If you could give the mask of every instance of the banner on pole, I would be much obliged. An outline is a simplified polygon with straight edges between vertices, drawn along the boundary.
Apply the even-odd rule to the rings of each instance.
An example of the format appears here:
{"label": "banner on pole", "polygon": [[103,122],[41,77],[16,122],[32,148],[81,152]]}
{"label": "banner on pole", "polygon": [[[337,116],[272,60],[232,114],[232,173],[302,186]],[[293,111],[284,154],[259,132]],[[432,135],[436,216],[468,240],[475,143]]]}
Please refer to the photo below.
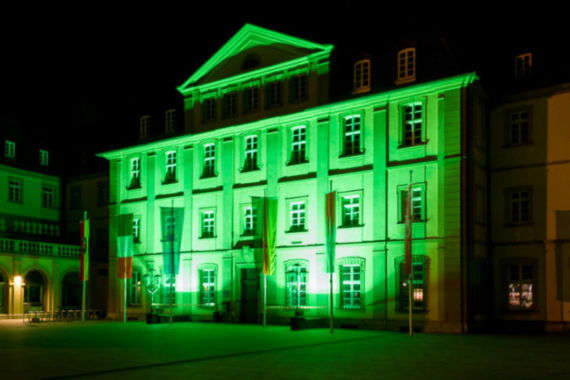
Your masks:
{"label": "banner on pole", "polygon": [[336,195],[336,191],[332,191],[326,194],[325,203],[326,203],[325,207],[326,211],[325,216],[326,217],[325,224],[326,254],[327,252],[327,264],[326,269],[327,273],[333,273],[334,271],[335,254],[336,236],[336,219],[335,215]]}
{"label": "banner on pole", "polygon": [[85,219],[80,221],[80,239],[81,243],[80,250],[80,278],[81,282],[89,280],[89,219]]}
{"label": "banner on pole", "polygon": [[180,250],[183,228],[184,208],[162,207],[161,210],[161,219],[162,237],[161,241],[163,250],[163,266],[165,275],[177,275],[179,271]]}
{"label": "banner on pole", "polygon": [[405,201],[405,238],[404,247],[405,251],[404,260],[404,275],[409,276],[411,272],[412,250],[412,215],[411,206],[412,188],[411,183],[407,189]]}
{"label": "banner on pole", "polygon": [[133,214],[120,214],[118,217],[117,249],[117,277],[123,279],[132,277],[132,265],[133,243]]}
{"label": "banner on pole", "polygon": [[253,212],[257,215],[256,232],[256,246],[257,250],[262,257],[257,261],[262,263],[262,269],[264,274],[269,275],[273,275],[275,268],[275,257],[277,218],[278,199],[269,197],[252,197]]}

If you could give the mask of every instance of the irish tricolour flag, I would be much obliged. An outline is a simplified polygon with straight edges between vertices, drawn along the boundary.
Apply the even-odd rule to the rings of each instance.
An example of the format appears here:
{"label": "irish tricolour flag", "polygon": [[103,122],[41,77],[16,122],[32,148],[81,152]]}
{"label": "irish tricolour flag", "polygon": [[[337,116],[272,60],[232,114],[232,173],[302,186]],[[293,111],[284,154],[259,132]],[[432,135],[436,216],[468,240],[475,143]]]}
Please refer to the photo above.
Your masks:
{"label": "irish tricolour flag", "polygon": [[120,214],[118,217],[117,255],[117,278],[132,278],[132,265],[133,243],[133,234],[132,230],[133,220],[133,214]]}

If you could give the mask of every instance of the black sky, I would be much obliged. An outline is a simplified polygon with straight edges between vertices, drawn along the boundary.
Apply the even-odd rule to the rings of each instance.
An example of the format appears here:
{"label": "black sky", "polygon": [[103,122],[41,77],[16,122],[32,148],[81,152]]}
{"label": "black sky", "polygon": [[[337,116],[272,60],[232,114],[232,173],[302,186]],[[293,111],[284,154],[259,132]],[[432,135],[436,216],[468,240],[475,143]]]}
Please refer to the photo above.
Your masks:
{"label": "black sky", "polygon": [[230,5],[217,2],[196,8],[194,2],[183,5],[167,4],[128,7],[124,5],[97,3],[81,3],[81,9],[53,4],[3,9],[0,29],[2,42],[0,112],[18,119],[32,120],[35,125],[50,129],[71,128],[76,118],[78,104],[89,103],[96,105],[99,135],[106,135],[111,128],[136,129],[136,120],[130,125],[114,125],[128,110],[158,101],[170,94],[235,33],[247,22],[320,43],[345,44],[368,46],[421,33],[445,36],[456,53],[477,59],[485,58],[504,47],[538,40],[556,47],[562,42],[567,49],[565,26],[555,9],[515,11],[481,7],[479,3],[470,5],[463,3],[445,10],[412,8],[408,5],[379,2],[355,1],[323,2],[252,2],[246,6]]}

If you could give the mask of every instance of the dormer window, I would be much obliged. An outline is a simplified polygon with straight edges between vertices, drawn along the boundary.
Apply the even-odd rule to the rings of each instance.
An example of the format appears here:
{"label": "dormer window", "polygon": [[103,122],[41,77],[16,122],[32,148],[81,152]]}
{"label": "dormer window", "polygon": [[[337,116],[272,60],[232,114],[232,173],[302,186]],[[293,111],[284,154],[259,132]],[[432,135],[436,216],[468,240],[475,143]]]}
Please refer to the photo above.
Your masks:
{"label": "dormer window", "polygon": [[202,105],[202,114],[203,122],[207,122],[216,120],[216,99],[212,97],[211,98],[205,99]]}
{"label": "dormer window", "polygon": [[521,78],[529,76],[531,72],[532,64],[532,53],[526,53],[524,54],[520,54],[515,57],[514,66],[514,76],[517,78]]}
{"label": "dormer window", "polygon": [[357,61],[354,66],[353,81],[353,89],[355,94],[362,93],[370,91],[370,60],[368,59]]}
{"label": "dormer window", "polygon": [[140,137],[141,139],[148,138],[149,134],[150,126],[150,117],[149,115],[145,115],[140,118]]}
{"label": "dormer window", "polygon": [[401,84],[413,82],[416,80],[416,48],[408,48],[403,50],[398,53],[397,74],[397,78],[396,83]]}
{"label": "dormer window", "polygon": [[15,142],[6,140],[5,142],[4,155],[7,159],[8,158],[14,159],[15,157],[16,146]]}
{"label": "dormer window", "polygon": [[175,109],[171,109],[166,111],[165,116],[165,132],[168,133],[174,132],[176,128],[176,111]]}
{"label": "dormer window", "polygon": [[291,84],[291,102],[298,102],[306,100],[308,98],[307,87],[307,75],[297,75],[290,78]]}
{"label": "dormer window", "polygon": [[49,164],[49,151],[42,149],[40,149],[39,152],[39,164],[42,166],[48,166]]}
{"label": "dormer window", "polygon": [[224,118],[229,118],[236,117],[237,115],[237,93],[233,92],[224,95],[223,100],[223,110],[224,110],[223,114]]}

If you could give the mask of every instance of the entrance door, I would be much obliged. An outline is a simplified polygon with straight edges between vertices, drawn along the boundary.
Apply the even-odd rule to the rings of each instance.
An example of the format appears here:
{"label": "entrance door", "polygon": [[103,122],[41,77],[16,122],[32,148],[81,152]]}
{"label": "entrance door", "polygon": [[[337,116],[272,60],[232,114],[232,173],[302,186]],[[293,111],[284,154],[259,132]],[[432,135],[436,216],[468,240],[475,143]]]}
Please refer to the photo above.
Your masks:
{"label": "entrance door", "polygon": [[259,278],[258,271],[254,268],[249,269],[241,269],[241,302],[240,323],[258,323],[259,293]]}

